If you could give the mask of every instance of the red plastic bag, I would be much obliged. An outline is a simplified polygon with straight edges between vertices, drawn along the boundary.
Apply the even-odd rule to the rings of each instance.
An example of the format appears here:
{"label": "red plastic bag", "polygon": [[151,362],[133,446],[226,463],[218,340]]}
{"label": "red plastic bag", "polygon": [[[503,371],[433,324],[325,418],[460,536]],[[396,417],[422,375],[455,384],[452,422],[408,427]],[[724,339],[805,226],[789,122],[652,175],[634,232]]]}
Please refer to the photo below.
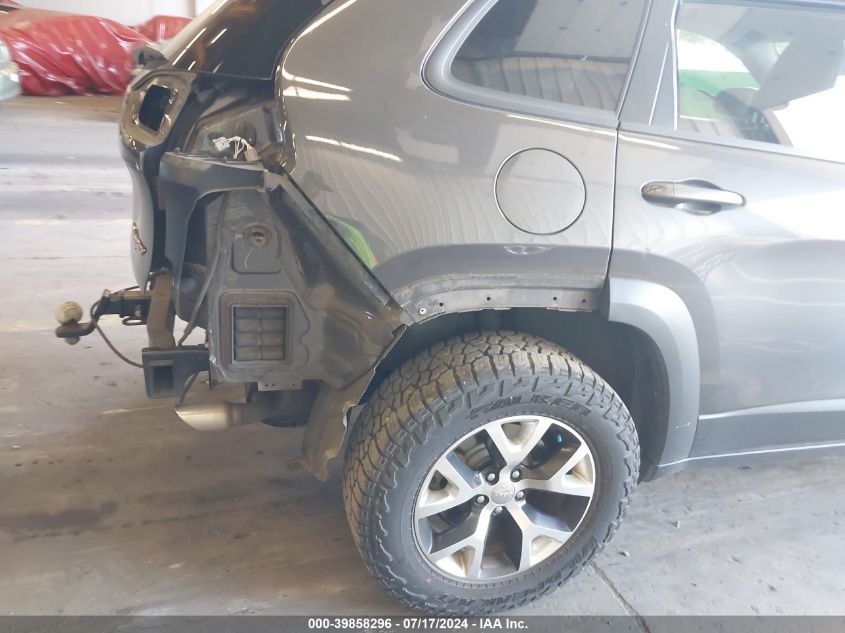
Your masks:
{"label": "red plastic bag", "polygon": [[148,39],[154,42],[161,42],[170,40],[178,34],[191,20],[191,18],[159,15],[154,17],[136,28],[139,33]]}
{"label": "red plastic bag", "polygon": [[130,81],[134,63],[132,52],[139,47],[150,43],[148,39],[133,29],[108,19],[21,8],[4,16],[0,22],[0,37],[8,44],[13,60],[20,66],[22,87],[25,94],[56,96],[70,94],[118,94],[123,92]]}

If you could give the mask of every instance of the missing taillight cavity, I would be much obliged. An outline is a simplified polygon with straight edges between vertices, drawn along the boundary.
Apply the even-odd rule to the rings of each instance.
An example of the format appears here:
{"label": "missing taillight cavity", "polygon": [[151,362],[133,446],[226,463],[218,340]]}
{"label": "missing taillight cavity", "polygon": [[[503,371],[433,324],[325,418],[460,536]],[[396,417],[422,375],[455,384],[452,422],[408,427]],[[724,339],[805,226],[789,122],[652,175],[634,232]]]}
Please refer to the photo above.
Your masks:
{"label": "missing taillight cavity", "polygon": [[167,108],[171,100],[172,92],[169,88],[158,85],[153,85],[148,88],[143,102],[140,109],[138,119],[140,124],[153,132],[158,132],[163,123]]}

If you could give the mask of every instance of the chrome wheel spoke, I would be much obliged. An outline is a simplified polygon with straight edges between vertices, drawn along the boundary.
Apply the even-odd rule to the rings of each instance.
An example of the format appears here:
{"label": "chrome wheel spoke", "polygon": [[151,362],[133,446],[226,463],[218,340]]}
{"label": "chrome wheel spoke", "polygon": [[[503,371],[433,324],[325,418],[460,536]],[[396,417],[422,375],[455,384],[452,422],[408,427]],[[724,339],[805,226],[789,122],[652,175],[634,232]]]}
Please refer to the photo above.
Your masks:
{"label": "chrome wheel spoke", "polygon": [[432,549],[429,553],[429,558],[436,563],[460,553],[462,554],[460,562],[466,577],[476,578],[480,576],[481,566],[492,514],[492,508],[488,506],[474,513],[464,521],[441,534],[436,536],[433,542]]}
{"label": "chrome wheel spoke", "polygon": [[552,424],[552,420],[547,418],[524,418],[519,421],[519,432],[510,438],[505,432],[503,424],[491,424],[486,430],[496,449],[508,468],[514,468],[524,461],[541,440],[543,436]]}
{"label": "chrome wheel spoke", "polygon": [[524,571],[539,562],[540,554],[535,547],[537,539],[544,537],[560,544],[564,543],[571,537],[572,532],[562,520],[539,511],[528,505],[509,507],[508,510],[518,527],[521,533],[520,556],[518,561],[513,561],[519,571]]}
{"label": "chrome wheel spoke", "polygon": [[589,449],[585,442],[581,442],[579,446],[571,456],[566,461],[559,471],[559,473],[568,474],[587,457],[590,455]]}
{"label": "chrome wheel spoke", "polygon": [[414,515],[414,534],[420,553],[440,572],[457,579],[492,580],[525,571],[552,556],[578,529],[592,503],[596,478],[594,458],[587,443],[575,429],[563,421],[533,414],[505,418],[485,424],[461,437],[431,467],[418,494]]}
{"label": "chrome wheel spoke", "polygon": [[431,490],[427,487],[423,490],[417,505],[417,519],[423,519],[438,514],[462,504],[471,499],[481,482],[481,475],[467,466],[456,453],[450,452],[439,460],[434,467],[432,476],[438,473],[446,480],[446,487],[436,490]]}
{"label": "chrome wheel spoke", "polygon": [[525,487],[531,489],[568,495],[583,497],[591,497],[594,492],[594,483],[581,479],[574,475],[564,475],[553,479],[541,480],[526,480],[523,482]]}
{"label": "chrome wheel spoke", "polygon": [[[594,490],[594,481],[592,481],[592,466],[578,473],[572,473],[586,459],[592,460],[588,446],[582,441],[572,455],[566,458],[564,464],[549,474],[548,469],[540,468],[536,472],[528,474],[522,483],[525,488],[581,497],[592,497]],[[590,476],[585,477],[584,472]]]}

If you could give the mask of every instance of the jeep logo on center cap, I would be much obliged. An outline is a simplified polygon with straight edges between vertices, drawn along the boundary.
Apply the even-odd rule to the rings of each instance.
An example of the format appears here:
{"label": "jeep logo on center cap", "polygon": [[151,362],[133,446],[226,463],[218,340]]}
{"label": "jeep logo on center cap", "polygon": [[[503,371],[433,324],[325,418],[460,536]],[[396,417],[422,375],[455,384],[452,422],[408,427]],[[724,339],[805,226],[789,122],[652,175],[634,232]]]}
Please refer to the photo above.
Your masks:
{"label": "jeep logo on center cap", "polygon": [[515,486],[508,482],[502,482],[493,488],[490,495],[493,502],[499,505],[502,505],[507,503],[513,499],[515,494]]}

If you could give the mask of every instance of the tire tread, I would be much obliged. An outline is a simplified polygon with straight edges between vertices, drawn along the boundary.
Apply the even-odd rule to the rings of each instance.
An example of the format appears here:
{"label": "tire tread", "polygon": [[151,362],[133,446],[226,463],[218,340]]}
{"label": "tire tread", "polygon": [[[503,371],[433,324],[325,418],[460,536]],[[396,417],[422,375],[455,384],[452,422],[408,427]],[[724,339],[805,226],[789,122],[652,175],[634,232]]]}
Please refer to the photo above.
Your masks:
{"label": "tire tread", "polygon": [[[344,461],[343,494],[346,512],[356,545],[368,569],[390,595],[408,606],[434,614],[472,614],[513,609],[548,594],[565,583],[592,560],[619,527],[635,490],[639,474],[639,443],[634,423],[623,401],[599,375],[568,351],[549,341],[528,334],[506,331],[489,331],[464,335],[436,344],[405,363],[382,382],[362,411],[350,435]],[[388,534],[379,516],[392,510],[379,504],[396,485],[395,473],[406,465],[412,445],[423,443],[435,425],[446,426],[449,412],[460,406],[472,408],[473,395],[494,387],[502,397],[509,382],[518,383],[525,380],[535,392],[544,377],[552,378],[556,384],[567,383],[567,395],[574,387],[590,393],[590,402],[615,429],[615,436],[624,448],[625,492],[607,529],[580,565],[563,570],[540,586],[513,594],[505,598],[472,600],[448,595],[427,595],[414,591],[402,574],[400,561],[396,561],[384,545]]]}

